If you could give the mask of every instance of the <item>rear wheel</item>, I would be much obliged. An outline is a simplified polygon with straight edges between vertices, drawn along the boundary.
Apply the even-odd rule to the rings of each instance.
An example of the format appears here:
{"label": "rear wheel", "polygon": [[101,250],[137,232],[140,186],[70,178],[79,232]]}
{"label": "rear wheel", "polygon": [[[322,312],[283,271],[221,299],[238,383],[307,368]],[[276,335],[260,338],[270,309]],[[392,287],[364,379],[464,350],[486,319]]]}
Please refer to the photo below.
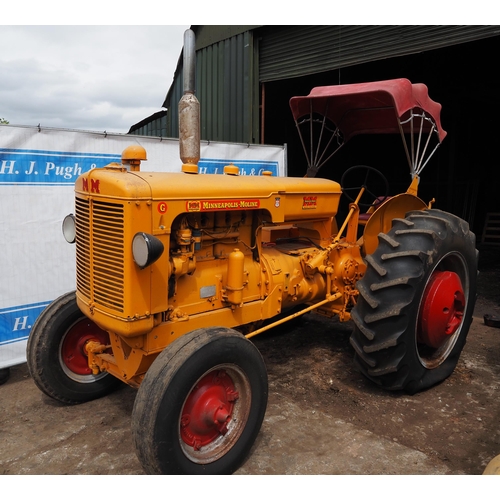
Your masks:
{"label": "rear wheel", "polygon": [[105,372],[94,375],[89,368],[87,354],[85,348],[88,341],[96,341],[105,345],[109,345],[109,335],[83,314],[77,306],[75,292],[70,292],[53,301],[48,307],[44,309],[37,319],[31,330],[27,345],[27,363],[29,371],[35,383],[42,392],[59,401],[69,404],[81,403],[103,396],[120,384],[119,380]]}
{"label": "rear wheel", "polygon": [[261,427],[267,404],[267,372],[261,355],[252,343],[236,331],[225,328],[209,328],[196,330],[182,336],[163,351],[148,370],[137,394],[132,417],[132,427],[138,457],[146,472],[152,474],[228,474],[237,470],[249,452]]}
{"label": "rear wheel", "polygon": [[350,341],[355,350],[355,362],[364,375],[386,389],[406,391],[412,393],[428,388],[446,379],[454,370],[466,341],[476,299],[477,257],[474,235],[466,222],[451,214],[437,210],[410,211],[404,219],[395,219],[389,233],[379,235],[379,245],[374,253],[366,257],[368,266],[366,274],[357,286],[360,293],[358,302],[351,314],[355,325]]}

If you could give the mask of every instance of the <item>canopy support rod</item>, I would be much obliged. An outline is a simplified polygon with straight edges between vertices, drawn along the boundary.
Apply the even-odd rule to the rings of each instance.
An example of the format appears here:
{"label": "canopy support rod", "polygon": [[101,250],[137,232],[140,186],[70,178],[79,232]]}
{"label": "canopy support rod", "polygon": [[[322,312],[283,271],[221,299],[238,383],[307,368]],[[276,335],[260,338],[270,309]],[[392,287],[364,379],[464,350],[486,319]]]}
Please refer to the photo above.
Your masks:
{"label": "canopy support rod", "polygon": [[315,166],[313,162],[313,114],[313,110],[312,99],[309,100],[310,104],[310,158],[311,165],[314,169]]}
{"label": "canopy support rod", "polygon": [[329,100],[327,100],[325,105],[325,109],[323,114],[323,118],[321,128],[320,134],[317,145],[316,150],[316,151],[313,163],[315,167],[317,165],[318,157],[319,152],[321,143],[322,142],[323,132],[325,128],[326,123],[326,119],[328,112],[328,110]]}
{"label": "canopy support rod", "polygon": [[410,132],[411,138],[410,136],[411,142],[411,168],[412,172],[416,172],[415,159],[414,141],[413,112],[411,112],[410,127]]}
{"label": "canopy support rod", "polygon": [[301,129],[300,130],[299,124],[297,120],[295,120],[296,127],[298,132],[299,136],[302,146],[306,159],[308,167],[309,170],[311,167],[311,162],[309,158],[307,153],[307,149],[304,142]]}
{"label": "canopy support rod", "polygon": [[403,144],[411,174],[412,180],[415,176],[414,171],[413,172],[411,160],[406,141],[404,133],[400,119],[398,117],[398,124]]}
{"label": "canopy support rod", "polygon": [[[416,151],[415,163],[414,168],[415,166],[415,170],[418,174],[418,168],[422,161],[425,155],[425,147],[422,153],[420,157],[420,155],[421,137],[422,139],[423,126],[425,117],[425,113],[419,117],[421,118],[419,133]],[[412,112],[412,116],[419,116],[417,115],[413,115],[413,113]]]}
{"label": "canopy support rod", "polygon": [[[431,130],[428,135],[427,140],[423,149],[421,158],[417,166],[416,167],[417,173],[420,173],[423,169],[422,163],[425,157],[425,153],[428,147],[431,138],[435,128],[434,125],[433,125]],[[425,163],[429,160],[435,150],[434,148],[434,150],[429,156]]]}
{"label": "canopy support rod", "polygon": [[[425,166],[426,166],[430,159],[434,154],[440,145],[440,143],[438,143],[430,153],[427,159],[423,165],[418,169],[417,174],[421,174],[419,173],[422,172]],[[428,144],[429,140],[429,138],[427,142]],[[427,143],[426,146],[427,148]]]}
{"label": "canopy support rod", "polygon": [[335,137],[339,138],[339,130],[337,127],[334,132],[333,132],[320,157],[317,163],[317,167],[318,169],[322,167],[343,145],[343,143],[341,144],[323,161],[323,158],[330,145]]}
{"label": "canopy support rod", "polygon": [[[345,144],[343,143],[342,143],[323,161],[319,164],[318,165],[318,170],[335,155],[340,148]],[[333,135],[328,144],[329,145],[335,136],[334,137]],[[320,161],[322,160],[324,153],[320,159]]]}

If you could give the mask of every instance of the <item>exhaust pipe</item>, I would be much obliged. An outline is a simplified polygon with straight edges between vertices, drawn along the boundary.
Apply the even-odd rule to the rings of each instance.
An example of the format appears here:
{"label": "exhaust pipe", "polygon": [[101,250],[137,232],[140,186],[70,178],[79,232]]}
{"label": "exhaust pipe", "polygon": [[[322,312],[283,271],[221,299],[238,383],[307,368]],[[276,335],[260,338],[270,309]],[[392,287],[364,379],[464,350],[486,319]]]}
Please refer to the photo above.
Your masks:
{"label": "exhaust pipe", "polygon": [[195,64],[196,60],[195,45],[195,34],[190,28],[184,32],[183,63],[183,68],[184,92],[182,97],[179,102],[179,138],[180,158],[182,162],[182,171],[188,173],[198,173],[198,164],[200,157],[200,106],[195,94]]}

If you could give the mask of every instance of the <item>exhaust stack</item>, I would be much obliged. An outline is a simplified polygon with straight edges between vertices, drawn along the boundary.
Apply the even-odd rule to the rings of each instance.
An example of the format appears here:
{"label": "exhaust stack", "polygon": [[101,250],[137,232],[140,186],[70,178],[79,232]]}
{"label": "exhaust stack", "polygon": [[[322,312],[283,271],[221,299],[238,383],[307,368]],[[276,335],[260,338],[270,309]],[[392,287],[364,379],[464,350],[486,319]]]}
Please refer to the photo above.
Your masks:
{"label": "exhaust stack", "polygon": [[200,106],[195,94],[195,64],[196,60],[195,47],[195,35],[193,31],[189,29],[184,32],[183,63],[184,93],[179,102],[179,138],[180,158],[182,162],[182,171],[188,173],[198,173],[198,162],[200,158]]}

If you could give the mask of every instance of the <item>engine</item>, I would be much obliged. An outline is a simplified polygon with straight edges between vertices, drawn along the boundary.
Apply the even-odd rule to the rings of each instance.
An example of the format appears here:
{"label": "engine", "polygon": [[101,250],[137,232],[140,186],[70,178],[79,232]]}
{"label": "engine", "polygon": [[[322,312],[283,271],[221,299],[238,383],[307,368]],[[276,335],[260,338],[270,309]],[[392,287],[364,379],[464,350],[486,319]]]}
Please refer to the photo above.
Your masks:
{"label": "engine", "polygon": [[[257,324],[295,306],[322,299],[332,290],[324,268],[319,273],[315,261],[323,263],[325,250],[337,232],[335,218],[341,193],[340,184],[326,179],[273,177],[269,175],[239,177],[237,166],[227,165],[224,175],[188,173],[153,173],[140,171],[140,161],[134,161],[132,170],[128,165],[113,163],[102,169],[94,169],[83,175],[76,182],[75,218],[77,266],[77,302],[82,311],[104,330],[115,336],[126,356],[131,354],[130,348],[141,350],[145,357],[159,352],[179,336],[196,328],[217,325],[232,327]],[[352,271],[340,270],[343,275]]]}

